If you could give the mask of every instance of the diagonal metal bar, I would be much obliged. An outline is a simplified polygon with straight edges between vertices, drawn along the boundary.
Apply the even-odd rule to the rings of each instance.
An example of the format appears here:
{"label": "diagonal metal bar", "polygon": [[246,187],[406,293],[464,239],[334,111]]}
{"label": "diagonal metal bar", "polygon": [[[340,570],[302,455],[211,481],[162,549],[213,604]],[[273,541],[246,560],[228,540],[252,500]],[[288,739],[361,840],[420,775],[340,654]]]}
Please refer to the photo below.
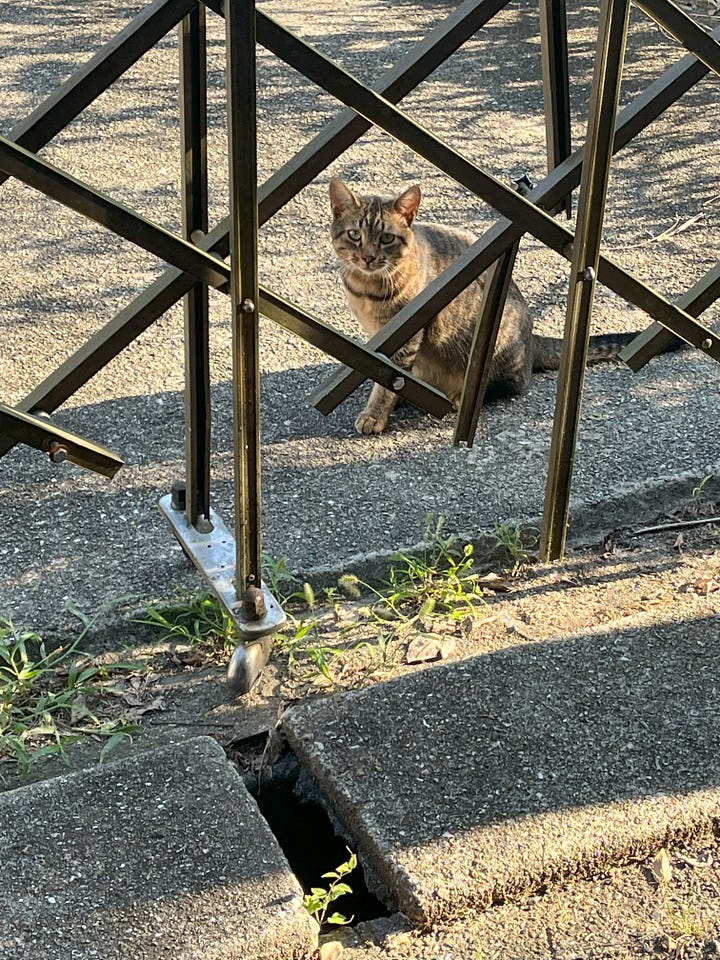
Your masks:
{"label": "diagonal metal bar", "polygon": [[[196,6],[197,0],[156,0],[145,8],[110,41],[106,44],[85,64],[78,69],[26,118],[16,124],[8,134],[8,139],[34,152],[46,144],[75,118],[94,100],[172,29]],[[6,175],[0,173],[0,184],[6,180]]]}
{"label": "diagonal metal bar", "polygon": [[[372,88],[393,103],[399,102],[505,6],[508,0],[465,0],[420,42],[395,66],[388,70]],[[346,109],[330,122],[287,163],[267,180],[260,192],[260,222],[264,223],[338,157],[371,127],[370,123],[350,109]],[[272,30],[264,14],[258,10],[258,40],[267,47]]]}
{"label": "diagonal metal bar", "polygon": [[0,136],[0,169],[100,224],[107,227],[117,234],[219,290],[227,291],[230,269],[215,257],[145,218],[133,210],[60,170],[34,154]]}
{"label": "diagonal metal bar", "polygon": [[630,0],[601,0],[599,29],[590,99],[589,114],[575,238],[571,264],[569,293],[559,371],[554,421],[550,451],[540,552],[544,561],[557,559],[564,554],[569,514],[570,495],[590,334],[590,327],[612,153],[612,138],[618,105],[630,10]]}
{"label": "diagonal metal bar", "polygon": [[550,215],[539,209],[485,170],[468,160],[405,114],[391,102],[365,85],[345,69],[265,15],[266,23],[265,45],[277,56],[332,95],[343,101],[354,110],[426,159],[547,245],[558,249],[572,241],[572,234],[560,226]]}
{"label": "diagonal metal bar", "polygon": [[47,418],[30,414],[0,403],[0,439],[9,438],[15,443],[23,443],[50,454],[57,463],[66,460],[112,479],[123,464],[122,460],[114,453],[54,424]]}
{"label": "diagonal metal bar", "polygon": [[519,240],[503,254],[490,270],[485,282],[482,301],[470,351],[461,400],[456,420],[453,442],[456,446],[462,443],[468,446],[473,444],[480,412],[486,393],[492,359],[519,246]]}
{"label": "diagonal metal bar", "polygon": [[[56,409],[152,324],[160,316],[168,310],[191,289],[195,282],[194,278],[175,268],[170,268],[145,289],[70,356],[20,402],[19,408],[25,410],[39,409],[49,413]],[[212,231],[197,245],[209,250],[218,235],[218,231]],[[9,450],[0,439],[0,456]]]}
{"label": "diagonal metal bar", "polygon": [[[659,323],[655,322],[639,335],[620,352],[619,356],[635,373],[640,369],[671,342],[673,334]],[[720,262],[689,290],[675,301],[678,306],[693,317],[697,317],[720,297]]]}
{"label": "diagonal metal bar", "polygon": [[[416,333],[507,249],[523,235],[523,227],[503,217],[490,229],[367,343],[373,349],[390,355]],[[666,70],[661,77],[624,109],[618,118],[613,143],[613,152],[619,151],[707,73],[709,69],[690,54]],[[641,283],[605,257],[600,257],[599,278],[601,282],[663,323],[676,334],[702,348],[708,336],[708,329],[693,324],[693,318]],[[536,187],[529,196],[530,201],[550,209],[571,189],[579,183],[584,153],[581,147]],[[312,399],[317,409],[327,415],[363,383],[362,377],[354,371],[341,370],[317,389]],[[567,234],[567,245],[557,251],[569,258],[572,235],[559,225]],[[711,356],[717,360],[720,355],[711,349]],[[720,37],[719,27],[713,34],[714,39]]]}
{"label": "diagonal metal bar", "polygon": [[635,0],[636,5],[668,32],[712,71],[720,76],[720,44],[691,17],[669,0]]}
{"label": "diagonal metal bar", "polygon": [[[361,371],[367,376],[438,418],[442,417],[452,410],[452,404],[443,393],[423,383],[385,357],[374,352],[321,321],[311,317],[297,306],[260,287],[260,302],[262,314],[336,359]],[[378,359],[382,364],[382,368],[377,365]]]}

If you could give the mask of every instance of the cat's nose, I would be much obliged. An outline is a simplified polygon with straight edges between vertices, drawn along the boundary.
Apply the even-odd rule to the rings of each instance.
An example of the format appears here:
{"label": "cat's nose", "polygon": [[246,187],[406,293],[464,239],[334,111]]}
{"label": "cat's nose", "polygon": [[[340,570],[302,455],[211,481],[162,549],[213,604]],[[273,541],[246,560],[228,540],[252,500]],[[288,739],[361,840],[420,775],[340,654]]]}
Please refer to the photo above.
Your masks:
{"label": "cat's nose", "polygon": [[376,259],[377,258],[373,255],[368,256],[364,255],[362,258],[366,263],[369,267]]}

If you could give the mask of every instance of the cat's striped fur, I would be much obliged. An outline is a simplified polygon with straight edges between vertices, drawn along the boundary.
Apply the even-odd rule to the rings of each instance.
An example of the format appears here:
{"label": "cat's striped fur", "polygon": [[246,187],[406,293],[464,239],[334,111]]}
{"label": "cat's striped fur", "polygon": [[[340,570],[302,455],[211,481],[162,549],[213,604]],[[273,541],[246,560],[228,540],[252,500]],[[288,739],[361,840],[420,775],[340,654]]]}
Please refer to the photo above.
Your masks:
{"label": "cat's striped fur", "polygon": [[[411,187],[395,198],[360,198],[337,178],[330,181],[330,196],[333,213],[332,240],[341,265],[341,275],[350,308],[369,339],[478,238],[467,231],[414,221],[422,195],[418,186]],[[441,389],[457,406],[460,402],[466,366],[481,303],[484,280],[483,274],[393,356],[394,361],[426,382]],[[558,369],[561,340],[534,335],[528,307],[515,283],[511,283],[490,370],[487,399],[521,394],[528,388],[533,370]],[[366,406],[355,422],[357,431],[364,434],[382,433],[398,396],[375,383]],[[588,360],[597,360],[614,356],[635,334],[592,336]]]}

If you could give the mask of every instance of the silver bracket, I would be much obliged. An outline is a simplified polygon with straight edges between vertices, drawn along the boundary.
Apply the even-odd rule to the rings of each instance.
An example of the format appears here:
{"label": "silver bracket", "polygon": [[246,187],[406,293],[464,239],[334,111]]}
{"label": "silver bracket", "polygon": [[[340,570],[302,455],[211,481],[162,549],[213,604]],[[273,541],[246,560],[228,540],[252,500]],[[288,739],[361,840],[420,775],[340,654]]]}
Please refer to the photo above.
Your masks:
{"label": "silver bracket", "polygon": [[236,585],[236,541],[220,517],[211,508],[209,519],[213,528],[208,532],[201,532],[189,524],[184,510],[177,510],[172,507],[172,498],[169,493],[160,500],[160,510],[167,518],[184,551],[208,582],[236,626],[242,641],[235,650],[228,665],[227,683],[238,693],[247,693],[257,680],[269,657],[272,647],[271,635],[280,630],[286,623],[285,613],[263,582],[262,589],[266,610],[265,615],[259,619],[248,619],[243,612],[243,598],[238,596]]}

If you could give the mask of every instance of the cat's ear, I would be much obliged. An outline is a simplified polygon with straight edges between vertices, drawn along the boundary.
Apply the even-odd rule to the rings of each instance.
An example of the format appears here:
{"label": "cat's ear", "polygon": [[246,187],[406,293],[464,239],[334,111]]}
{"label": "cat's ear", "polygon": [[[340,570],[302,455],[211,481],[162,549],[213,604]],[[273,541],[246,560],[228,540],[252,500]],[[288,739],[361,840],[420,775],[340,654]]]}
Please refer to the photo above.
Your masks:
{"label": "cat's ear", "polygon": [[334,217],[337,217],[348,211],[356,209],[360,206],[359,200],[347,186],[343,182],[336,178],[331,178],[329,186],[329,194]]}
{"label": "cat's ear", "polygon": [[404,217],[408,225],[411,225],[417,213],[421,198],[421,192],[419,186],[414,185],[402,193],[394,202],[394,209]]}

